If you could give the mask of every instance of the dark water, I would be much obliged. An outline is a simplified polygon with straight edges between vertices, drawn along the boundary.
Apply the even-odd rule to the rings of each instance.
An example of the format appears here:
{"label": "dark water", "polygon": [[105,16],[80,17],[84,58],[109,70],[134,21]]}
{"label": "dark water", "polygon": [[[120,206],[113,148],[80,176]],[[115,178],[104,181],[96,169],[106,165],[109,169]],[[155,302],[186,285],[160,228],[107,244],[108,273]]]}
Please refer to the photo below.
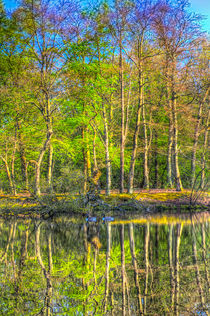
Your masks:
{"label": "dark water", "polygon": [[82,218],[64,217],[58,217],[50,221],[18,220],[0,220],[0,315],[171,315],[208,315],[208,309],[210,305],[209,295],[210,267],[210,254],[209,250],[210,240],[210,218],[208,212],[191,217],[182,215],[181,217],[169,216],[132,217],[126,220],[119,218],[112,222],[89,222]]}

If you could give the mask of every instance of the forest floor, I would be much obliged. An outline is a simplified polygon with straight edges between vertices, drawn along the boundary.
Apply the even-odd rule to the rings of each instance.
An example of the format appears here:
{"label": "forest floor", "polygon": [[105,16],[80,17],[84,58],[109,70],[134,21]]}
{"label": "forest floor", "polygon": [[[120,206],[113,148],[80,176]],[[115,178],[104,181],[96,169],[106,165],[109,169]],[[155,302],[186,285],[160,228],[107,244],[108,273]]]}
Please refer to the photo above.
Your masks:
{"label": "forest floor", "polygon": [[15,196],[0,194],[0,216],[7,217],[7,216],[30,217],[41,218],[45,214],[65,211],[71,214],[84,214],[90,212],[91,207],[94,211],[95,204],[98,208],[100,201],[100,207],[103,206],[103,211],[106,211],[106,207],[125,211],[130,210],[136,210],[136,212],[140,212],[144,209],[151,207],[152,211],[159,212],[164,211],[170,208],[176,210],[182,207],[186,210],[190,209],[199,210],[210,210],[210,193],[204,192],[197,192],[193,193],[189,190],[183,190],[181,193],[174,190],[154,189],[149,190],[137,190],[132,194],[122,193],[121,195],[118,190],[113,190],[110,196],[105,196],[105,192],[102,190],[99,196],[92,195],[92,200],[78,194],[56,194],[51,196],[44,194],[38,199],[28,193],[20,193]]}

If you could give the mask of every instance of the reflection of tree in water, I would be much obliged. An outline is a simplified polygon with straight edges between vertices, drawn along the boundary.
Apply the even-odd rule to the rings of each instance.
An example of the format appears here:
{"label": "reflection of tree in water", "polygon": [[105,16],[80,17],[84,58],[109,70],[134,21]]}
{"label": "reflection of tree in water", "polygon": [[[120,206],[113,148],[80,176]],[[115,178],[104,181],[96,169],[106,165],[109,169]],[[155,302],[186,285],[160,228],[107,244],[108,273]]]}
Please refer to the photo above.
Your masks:
{"label": "reflection of tree in water", "polygon": [[153,225],[152,220],[139,224],[136,220],[127,222],[120,221],[111,223],[86,223],[82,225],[76,219],[58,218],[51,223],[43,222],[25,222],[19,221],[1,222],[0,249],[0,282],[1,290],[0,309],[4,314],[27,315],[53,315],[57,313],[64,315],[117,315],[167,315],[194,314],[200,311],[206,311],[207,307],[209,291],[209,260],[208,256],[209,236],[209,225],[207,221],[199,223],[195,222],[191,225],[187,221],[175,223],[171,220],[169,224],[159,225],[157,221]]}
{"label": "reflection of tree in water", "polygon": [[50,230],[47,235],[47,242],[48,248],[47,246],[48,262],[48,270],[46,267],[42,259],[41,251],[40,246],[40,231],[41,225],[40,222],[36,228],[35,235],[35,245],[36,255],[39,263],[41,267],[43,273],[46,280],[46,288],[44,300],[44,305],[39,314],[42,315],[52,316],[52,308],[51,304],[52,298],[52,288],[53,290],[51,276],[53,266],[52,259],[51,235],[51,234]]}

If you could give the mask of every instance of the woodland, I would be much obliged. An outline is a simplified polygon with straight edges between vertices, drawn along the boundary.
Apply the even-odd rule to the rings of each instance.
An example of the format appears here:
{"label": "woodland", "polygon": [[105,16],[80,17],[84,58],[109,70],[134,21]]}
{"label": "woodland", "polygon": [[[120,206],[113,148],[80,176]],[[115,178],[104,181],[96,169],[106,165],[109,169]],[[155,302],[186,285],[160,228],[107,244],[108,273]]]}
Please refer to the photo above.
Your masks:
{"label": "woodland", "polygon": [[88,192],[92,190],[104,190],[108,196],[114,190],[131,193],[140,188],[173,189],[180,191],[196,187],[208,191],[208,169],[209,79],[208,35],[201,28],[202,17],[190,11],[190,3],[186,0],[172,1],[168,0],[92,1],[83,3],[69,0],[21,0],[13,11],[8,12],[0,0],[0,192],[15,195],[22,192],[32,192],[37,196],[43,193]]}

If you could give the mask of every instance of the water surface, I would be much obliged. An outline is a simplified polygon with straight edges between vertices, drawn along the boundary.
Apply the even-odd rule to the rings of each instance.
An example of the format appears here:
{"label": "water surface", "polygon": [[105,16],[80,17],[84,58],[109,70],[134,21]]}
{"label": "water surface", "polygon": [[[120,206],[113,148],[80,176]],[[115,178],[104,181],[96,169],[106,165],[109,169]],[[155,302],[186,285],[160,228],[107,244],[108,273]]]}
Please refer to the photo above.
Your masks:
{"label": "water surface", "polygon": [[208,315],[209,302],[209,255],[210,229],[209,222],[210,218],[208,213],[201,213],[193,216],[187,215],[173,216],[135,216],[128,218],[116,218],[110,222],[97,218],[95,222],[88,221],[84,218],[61,216],[50,221],[24,220],[14,219],[6,220],[0,219],[0,315],[133,315]]}

